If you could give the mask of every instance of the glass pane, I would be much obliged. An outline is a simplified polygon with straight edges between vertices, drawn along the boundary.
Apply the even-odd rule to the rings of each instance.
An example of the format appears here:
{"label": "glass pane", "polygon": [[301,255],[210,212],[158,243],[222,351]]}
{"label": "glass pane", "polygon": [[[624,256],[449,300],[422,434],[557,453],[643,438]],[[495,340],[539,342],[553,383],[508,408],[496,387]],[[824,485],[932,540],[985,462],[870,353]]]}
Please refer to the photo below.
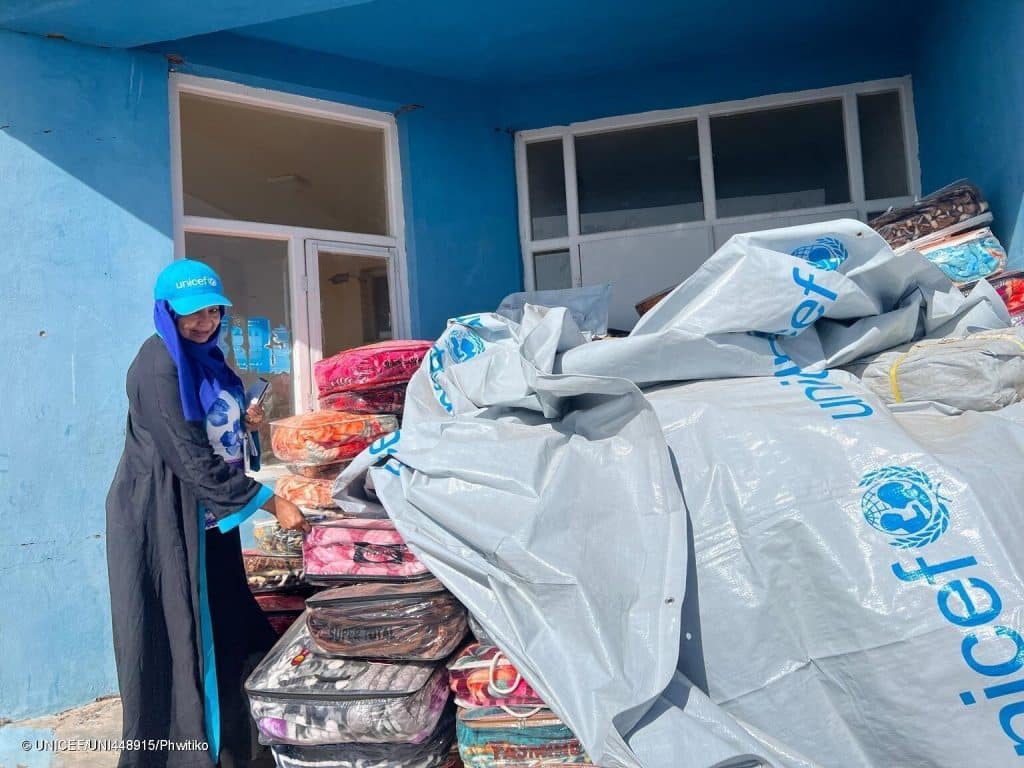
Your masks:
{"label": "glass pane", "polygon": [[185,240],[187,257],[209,264],[222,278],[227,296],[234,304],[226,310],[219,342],[228,363],[238,372],[247,388],[260,377],[271,380],[272,392],[266,421],[260,432],[264,463],[268,465],[276,462],[269,449],[270,441],[269,421],[293,415],[295,398],[292,371],[292,346],[294,335],[292,330],[287,245],[285,241],[186,233]]}
{"label": "glass pane", "polygon": [[532,239],[536,240],[567,236],[566,196],[562,141],[559,139],[528,144],[526,149],[529,203],[531,222]]}
{"label": "glass pane", "polygon": [[180,101],[184,214],[383,235],[388,233],[384,134],[382,130],[182,93]]}
{"label": "glass pane", "polygon": [[534,273],[536,290],[547,290],[572,288],[572,275],[570,259],[570,252],[566,250],[537,253],[533,254],[534,266]]}
{"label": "glass pane", "polygon": [[581,234],[585,234],[702,220],[704,216],[700,169],[697,126],[695,121],[576,137],[575,144]]}
{"label": "glass pane", "polygon": [[319,251],[319,275],[322,329],[322,351],[324,359],[346,349],[393,338],[388,267],[387,258],[359,256],[333,252]]}
{"label": "glass pane", "polygon": [[887,93],[861,95],[857,97],[865,195],[867,200],[904,196],[909,194],[908,176],[899,91],[892,91]]}
{"label": "glass pane", "polygon": [[832,101],[711,118],[711,129],[718,216],[724,217],[807,208],[836,204],[850,201],[842,102]]}

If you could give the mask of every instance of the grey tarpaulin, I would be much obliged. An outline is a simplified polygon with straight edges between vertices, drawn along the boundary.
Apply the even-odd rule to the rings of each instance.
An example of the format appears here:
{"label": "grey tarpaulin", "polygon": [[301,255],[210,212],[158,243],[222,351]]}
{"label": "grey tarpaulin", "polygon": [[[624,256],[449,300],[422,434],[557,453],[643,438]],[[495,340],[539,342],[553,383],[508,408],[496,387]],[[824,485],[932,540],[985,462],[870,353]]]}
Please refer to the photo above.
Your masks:
{"label": "grey tarpaulin", "polygon": [[1006,311],[984,282],[964,299],[938,270],[914,253],[898,257],[864,224],[847,220],[734,237],[693,276],[646,316],[629,338],[586,343],[564,309],[525,308],[521,325],[491,314],[453,320],[410,385],[403,430],[376,443],[340,476],[335,497],[368,514],[380,507],[362,487],[368,470],[380,501],[416,553],[477,617],[600,765],[687,768],[715,766],[888,766],[1009,764],[1014,758],[1016,709],[1024,733],[1024,685],[1014,676],[1024,664],[1020,627],[1024,592],[1013,553],[1024,551],[1018,516],[1024,477],[1015,467],[1024,447],[1024,413],[1019,405],[992,413],[949,416],[931,408],[894,415],[851,374],[831,368],[912,340],[1006,326]]}
{"label": "grey tarpaulin", "polygon": [[518,324],[522,322],[525,306],[528,304],[545,307],[563,307],[569,310],[570,315],[580,331],[593,337],[603,336],[607,334],[608,316],[612,290],[612,286],[607,283],[577,288],[546,290],[513,293],[503,299],[497,310],[497,314],[507,318]]}

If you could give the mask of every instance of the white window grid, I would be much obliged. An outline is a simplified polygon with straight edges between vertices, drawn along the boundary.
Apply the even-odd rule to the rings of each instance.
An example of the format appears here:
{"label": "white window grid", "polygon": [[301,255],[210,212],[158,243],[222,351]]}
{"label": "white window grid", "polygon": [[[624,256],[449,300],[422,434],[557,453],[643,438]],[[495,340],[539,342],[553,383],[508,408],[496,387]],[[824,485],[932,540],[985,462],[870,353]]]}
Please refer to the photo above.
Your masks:
{"label": "white window grid", "polygon": [[[920,197],[920,168],[911,76],[906,76],[692,107],[618,116],[518,132],[515,137],[515,151],[520,237],[526,290],[535,290],[534,255],[568,250],[573,286],[581,286],[580,244],[626,236],[715,227],[720,224],[750,223],[753,227],[786,216],[811,215],[846,212],[854,208],[863,221],[871,213],[909,204]],[[730,217],[718,217],[711,138],[711,118],[839,99],[842,103],[850,196],[850,201],[832,205],[784,210]],[[701,183],[704,211],[704,219],[649,227],[581,234],[576,177],[575,137],[682,122],[697,122]],[[893,92],[899,92],[909,191],[907,196],[867,200],[865,196],[857,96]],[[559,139],[562,143],[568,235],[555,238],[533,239],[532,234],[526,152],[529,144]]]}
{"label": "white window grid", "polygon": [[[296,413],[312,410],[316,407],[315,383],[312,376],[312,365],[322,357],[319,282],[315,267],[317,253],[324,251],[378,257],[386,261],[391,288],[393,332],[396,338],[410,338],[411,325],[397,126],[394,116],[387,113],[275,91],[250,87],[224,80],[174,73],[169,82],[172,195],[175,258],[185,258],[185,234],[192,233],[275,240],[287,243],[293,347],[292,356]],[[377,128],[384,132],[387,193],[388,235],[376,235],[247,221],[185,215],[181,148],[180,93],[188,93],[300,115]]]}

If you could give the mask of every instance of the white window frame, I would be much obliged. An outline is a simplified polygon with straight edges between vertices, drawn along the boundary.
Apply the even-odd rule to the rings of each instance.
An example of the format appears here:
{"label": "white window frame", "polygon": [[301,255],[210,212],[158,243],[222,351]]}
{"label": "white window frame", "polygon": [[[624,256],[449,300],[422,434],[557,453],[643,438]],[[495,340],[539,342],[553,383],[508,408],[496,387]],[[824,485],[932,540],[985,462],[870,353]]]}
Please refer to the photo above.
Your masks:
{"label": "white window frame", "polygon": [[[855,208],[862,220],[869,213],[907,204],[920,197],[920,168],[911,76],[900,77],[691,107],[618,116],[518,132],[514,138],[521,247],[526,290],[535,290],[534,254],[568,249],[574,285],[581,285],[580,244],[625,236],[714,227],[719,224],[746,222],[754,224],[783,216],[840,212]],[[793,106],[833,99],[842,100],[850,193],[850,202],[832,205],[729,217],[717,216],[710,126],[711,118],[774,108]],[[626,229],[582,235],[579,228],[579,209],[576,179],[575,137],[652,126],[693,121],[697,123],[704,216],[701,220],[634,229]],[[870,200],[865,198],[858,113],[857,95],[899,91],[910,194],[900,197]],[[536,240],[532,239],[526,154],[527,144],[558,139],[562,141],[566,194],[567,236]]]}
{"label": "white window frame", "polygon": [[[327,242],[347,252],[358,252],[362,248],[388,259],[392,294],[393,327],[395,338],[411,338],[411,320],[397,123],[392,114],[276,91],[251,87],[227,81],[172,72],[169,81],[172,199],[175,259],[185,258],[185,233],[195,233],[276,240],[287,243],[291,297],[293,353],[292,358],[296,413],[316,408],[315,383],[312,379],[312,364],[321,357],[319,344],[313,345],[311,329],[316,326],[319,339],[319,326],[312,314],[319,311],[319,302],[313,303],[310,286],[319,276],[307,272],[307,244]],[[384,132],[387,213],[390,234],[385,236],[256,222],[185,215],[181,144],[180,93],[187,93],[299,115],[376,128]]]}

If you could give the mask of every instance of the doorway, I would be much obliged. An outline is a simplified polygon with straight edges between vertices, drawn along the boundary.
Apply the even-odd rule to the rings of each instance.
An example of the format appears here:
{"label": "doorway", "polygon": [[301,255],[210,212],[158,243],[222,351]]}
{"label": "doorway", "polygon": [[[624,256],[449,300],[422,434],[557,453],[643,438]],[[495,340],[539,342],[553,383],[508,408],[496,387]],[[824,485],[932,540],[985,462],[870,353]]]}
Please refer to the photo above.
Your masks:
{"label": "doorway", "polygon": [[172,166],[175,220],[175,256],[206,262],[220,273],[232,304],[223,327],[220,347],[247,384],[258,377],[270,379],[274,396],[271,420],[317,408],[313,364],[324,357],[355,346],[410,336],[396,120],[389,114],[176,73],[171,79]]}

